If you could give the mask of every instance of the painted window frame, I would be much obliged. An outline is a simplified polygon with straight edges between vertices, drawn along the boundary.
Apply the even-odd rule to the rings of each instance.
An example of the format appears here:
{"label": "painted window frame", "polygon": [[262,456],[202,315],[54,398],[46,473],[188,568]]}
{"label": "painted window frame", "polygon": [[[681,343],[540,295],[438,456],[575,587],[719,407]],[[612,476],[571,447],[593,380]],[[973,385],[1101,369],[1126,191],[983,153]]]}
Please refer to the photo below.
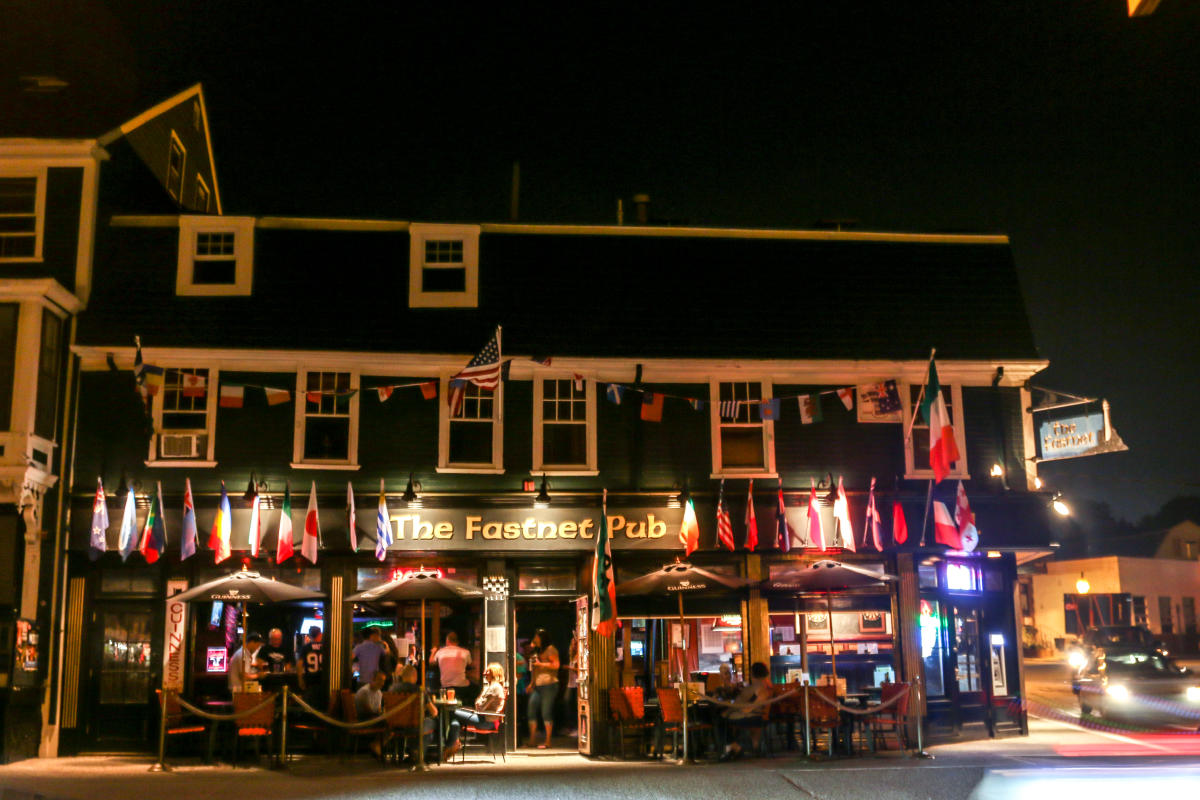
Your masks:
{"label": "painted window frame", "polygon": [[[968,455],[965,440],[965,417],[962,401],[962,385],[958,383],[945,383],[942,387],[949,389],[951,398],[948,414],[955,432],[955,440],[960,457],[951,468],[946,478],[966,480],[970,478],[967,465]],[[920,389],[918,384],[904,383],[900,386],[903,412],[903,422],[900,435],[904,437],[905,465],[905,479],[930,479],[935,477],[932,469],[919,469],[915,468],[914,448],[915,436],[906,436],[913,413],[913,388]],[[913,426],[914,430],[923,425],[919,420]]]}
{"label": "painted window frame", "polygon": [[[478,308],[479,266],[479,242],[481,229],[480,225],[459,225],[420,223],[412,223],[409,227],[410,250],[409,255],[409,291],[408,304],[410,308]],[[460,240],[462,244],[462,267],[465,273],[463,292],[435,292],[423,290],[423,275],[426,268],[425,257],[427,241]]]}
{"label": "painted window frame", "polygon": [[[169,196],[182,206],[183,203],[184,189],[187,159],[187,149],[173,128],[170,133],[166,167],[164,174],[164,184]],[[172,189],[172,178],[171,157],[176,145],[181,155],[181,160],[178,171],[178,186]]]}
{"label": "painted window frame", "polygon": [[[197,172],[195,178],[195,183],[193,193],[193,202],[194,210],[203,213],[208,213],[211,207],[211,192],[208,187],[201,174]],[[201,205],[201,193],[203,193],[203,205]]]}
{"label": "painted window frame", "polygon": [[[584,379],[584,392],[585,416],[582,422],[585,428],[586,462],[579,464],[547,464],[544,459],[544,425],[559,423],[545,421],[543,406],[546,382],[552,380],[574,382],[574,375],[542,376],[534,379],[533,405],[532,458],[532,474],[568,476],[598,476],[596,384],[594,380]],[[568,424],[582,424],[574,421]]]}
{"label": "painted window frame", "polygon": [[[0,168],[0,179],[35,179],[34,231],[34,251],[32,255],[10,256],[0,255],[0,263],[36,263],[42,261],[46,212],[47,168],[45,166],[25,169]],[[6,238],[12,234],[0,234]]]}
{"label": "painted window frame", "polygon": [[464,474],[504,474],[503,449],[504,381],[500,381],[494,391],[494,397],[492,423],[492,461],[488,463],[481,462],[469,463],[451,463],[449,459],[451,424],[449,404],[444,399],[449,398],[450,376],[445,375],[440,378],[440,397],[444,401],[438,403],[439,408],[438,465],[436,469],[437,473]]}
{"label": "painted window frame", "polygon": [[194,458],[164,458],[160,456],[160,436],[165,432],[162,426],[166,391],[164,374],[164,388],[152,397],[151,412],[153,426],[153,432],[150,438],[148,456],[144,464],[150,467],[171,467],[212,468],[218,466],[215,457],[216,427],[218,407],[220,379],[219,368],[213,363],[164,364],[164,370],[199,369],[207,369],[206,383],[205,432],[207,439],[206,451]]}
{"label": "painted window frame", "polygon": [[[179,220],[179,236],[176,292],[177,296],[250,296],[252,292],[255,218],[247,217],[180,215]],[[194,280],[198,236],[203,233],[232,233],[234,238],[235,281],[231,284],[196,284]]]}
{"label": "painted window frame", "polygon": [[[709,384],[709,401],[710,435],[712,459],[712,478],[777,478],[778,474],[776,470],[774,420],[759,420],[758,426],[762,428],[763,465],[759,467],[745,468],[725,468],[723,462],[721,432],[723,426],[719,411],[720,395],[720,385],[726,383],[758,383],[760,387],[760,401],[773,400],[773,382],[766,378],[739,375],[737,376],[722,376],[711,378]],[[738,423],[738,427],[750,427],[750,425]]]}
{"label": "painted window frame", "polygon": [[[319,367],[297,370],[296,383],[293,452],[293,459],[290,466],[295,469],[312,469],[355,470],[359,469],[358,452],[360,385],[360,372],[356,369],[347,369],[331,366],[327,368]],[[304,454],[304,445],[308,415],[306,394],[309,373],[348,373],[350,394],[348,409],[349,424],[347,454],[347,459],[305,459]]]}

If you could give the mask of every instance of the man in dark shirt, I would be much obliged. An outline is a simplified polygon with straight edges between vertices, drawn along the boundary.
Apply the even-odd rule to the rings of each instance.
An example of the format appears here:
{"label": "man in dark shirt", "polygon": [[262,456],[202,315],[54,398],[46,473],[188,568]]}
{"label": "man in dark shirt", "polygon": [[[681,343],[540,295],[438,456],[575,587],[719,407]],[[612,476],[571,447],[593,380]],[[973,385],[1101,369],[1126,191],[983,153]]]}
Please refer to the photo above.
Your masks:
{"label": "man in dark shirt", "polygon": [[308,629],[308,640],[301,648],[297,656],[296,667],[299,679],[299,684],[306,702],[323,712],[328,704],[328,697],[325,692],[326,676],[324,666],[324,655],[321,628],[314,625]]}
{"label": "man in dark shirt", "polygon": [[257,656],[259,660],[264,661],[267,665],[266,671],[277,673],[292,671],[292,660],[290,652],[284,645],[284,635],[282,629],[274,628],[269,631],[268,643],[262,647]]}

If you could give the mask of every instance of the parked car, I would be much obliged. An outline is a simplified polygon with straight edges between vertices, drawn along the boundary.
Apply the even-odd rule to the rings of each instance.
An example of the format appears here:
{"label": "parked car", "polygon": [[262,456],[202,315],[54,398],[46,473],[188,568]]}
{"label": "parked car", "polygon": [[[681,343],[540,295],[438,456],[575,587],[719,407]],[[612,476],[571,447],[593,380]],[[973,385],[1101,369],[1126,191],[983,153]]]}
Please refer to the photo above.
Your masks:
{"label": "parked car", "polygon": [[1110,645],[1095,651],[1075,676],[1073,689],[1078,698],[1082,715],[1095,713],[1105,718],[1151,725],[1166,723],[1181,724],[1200,731],[1200,676],[1153,648]]}
{"label": "parked car", "polygon": [[1161,644],[1145,626],[1100,626],[1086,630],[1083,637],[1068,644],[1065,650],[1068,664],[1074,669],[1078,670],[1085,665],[1090,657],[1097,649],[1115,646],[1122,647],[1139,647],[1160,652],[1164,655],[1168,654]]}

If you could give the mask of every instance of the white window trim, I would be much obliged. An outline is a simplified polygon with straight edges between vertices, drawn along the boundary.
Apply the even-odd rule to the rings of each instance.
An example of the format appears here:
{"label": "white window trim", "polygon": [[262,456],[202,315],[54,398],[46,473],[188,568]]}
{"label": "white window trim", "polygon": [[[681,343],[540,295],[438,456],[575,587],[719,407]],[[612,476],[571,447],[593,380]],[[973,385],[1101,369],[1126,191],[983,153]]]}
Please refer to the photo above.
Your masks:
{"label": "white window trim", "polygon": [[[480,225],[455,225],[420,223],[412,223],[409,227],[410,246],[409,263],[409,293],[408,304],[410,308],[474,308],[478,306],[478,278]],[[426,240],[461,239],[463,247],[463,267],[465,271],[464,292],[423,292],[422,287]]]}
{"label": "white window trim", "polygon": [[[293,456],[290,466],[296,469],[328,469],[357,470],[359,466],[357,456],[359,424],[359,404],[360,398],[358,370],[331,368],[307,370],[302,369],[297,372],[296,381]],[[306,417],[306,398],[307,376],[311,372],[349,372],[351,393],[349,406],[348,458],[332,460],[307,459],[303,458]]]}
{"label": "white window trim", "polygon": [[43,166],[39,168],[21,169],[0,168],[0,178],[36,178],[35,219],[35,243],[34,254],[30,256],[0,256],[0,263],[34,263],[43,261],[43,250],[47,178],[47,168]]}
{"label": "white window trim", "polygon": [[574,380],[574,374],[554,375],[534,378],[533,408],[532,457],[532,474],[543,475],[578,476],[598,475],[597,437],[596,382],[585,378],[585,418],[586,464],[546,465],[543,460],[544,454],[543,406],[544,384],[545,380]]}
{"label": "white window trim", "polygon": [[749,376],[710,378],[709,412],[710,418],[710,434],[712,458],[712,478],[777,478],[774,444],[774,420],[762,420],[763,450],[766,457],[764,468],[733,469],[722,468],[721,421],[719,411],[719,384],[723,382],[759,382],[761,387],[761,399],[765,401],[773,398],[773,385],[769,379],[759,379]]}
{"label": "white window trim", "polygon": [[[182,205],[184,193],[184,187],[186,180],[187,150],[173,128],[170,132],[170,141],[168,149],[166,169],[164,175],[164,182],[168,195]],[[182,155],[182,160],[179,170],[179,179],[178,196],[172,191],[170,162],[171,156],[171,144],[177,144]]]}
{"label": "white window trim", "polygon": [[[255,218],[247,217],[180,215],[179,220],[179,237],[176,294],[180,296],[249,296],[252,292]],[[194,264],[196,240],[199,233],[234,233],[235,283],[230,285],[194,284]]]}
{"label": "white window trim", "polygon": [[446,400],[449,396],[449,384],[450,376],[444,375],[440,378],[438,465],[435,472],[451,474],[503,474],[503,423],[504,381],[499,382],[495,390],[492,426],[492,448],[493,460],[489,463],[450,464],[449,459],[449,444],[450,424],[449,407]]}
{"label": "white window trim", "polygon": [[162,432],[163,408],[165,391],[160,391],[152,397],[151,407],[152,411],[153,433],[150,438],[148,456],[145,462],[146,466],[155,467],[176,467],[209,468],[216,467],[215,454],[216,425],[219,388],[219,369],[213,364],[197,363],[158,365],[166,369],[207,369],[205,420],[207,446],[205,454],[194,459],[181,458],[175,459],[164,459],[159,456],[159,438]]}
{"label": "white window trim", "polygon": [[[961,387],[960,383],[944,384],[950,388],[952,408],[951,414],[957,448],[961,458],[956,461],[946,477],[965,480],[970,478],[967,468],[967,451],[965,443],[965,429]],[[904,445],[905,455],[905,479],[928,479],[936,477],[931,469],[915,469],[914,464],[913,444],[915,437],[905,437]],[[914,412],[912,405],[911,390],[912,384],[904,383],[901,387],[903,414],[902,437],[909,429],[909,423]]]}
{"label": "white window trim", "polygon": [[[211,202],[212,196],[208,186],[199,172],[196,172],[195,183],[193,190],[194,205],[196,206],[196,210],[202,213],[207,213],[211,207]],[[200,208],[198,203],[199,195],[202,188],[206,199],[204,208]]]}

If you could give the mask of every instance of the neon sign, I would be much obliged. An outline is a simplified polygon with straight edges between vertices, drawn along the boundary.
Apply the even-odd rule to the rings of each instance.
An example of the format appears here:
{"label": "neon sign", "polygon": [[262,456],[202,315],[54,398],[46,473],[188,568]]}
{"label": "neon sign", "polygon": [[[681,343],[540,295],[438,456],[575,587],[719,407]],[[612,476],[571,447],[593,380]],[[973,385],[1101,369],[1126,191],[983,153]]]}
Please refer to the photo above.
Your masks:
{"label": "neon sign", "polygon": [[441,578],[446,578],[443,568],[427,568],[421,567],[417,568],[407,567],[396,567],[391,570],[389,580],[394,581],[408,578],[417,573],[423,573]]}

